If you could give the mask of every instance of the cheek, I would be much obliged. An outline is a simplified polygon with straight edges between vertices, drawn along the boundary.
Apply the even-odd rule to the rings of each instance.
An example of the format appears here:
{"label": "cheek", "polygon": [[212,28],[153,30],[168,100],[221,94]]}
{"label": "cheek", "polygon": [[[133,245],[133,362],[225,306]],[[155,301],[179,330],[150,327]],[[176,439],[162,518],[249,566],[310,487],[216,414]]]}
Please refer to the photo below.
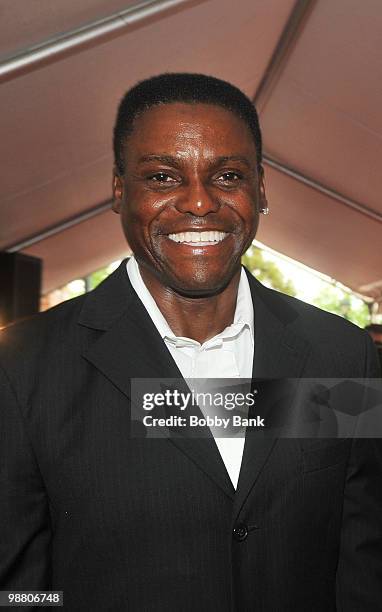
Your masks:
{"label": "cheek", "polygon": [[138,211],[131,208],[124,208],[121,214],[121,218],[122,226],[126,239],[131,248],[135,250],[138,245],[142,244],[145,240],[144,236],[145,234],[144,223],[141,215]]}
{"label": "cheek", "polygon": [[256,204],[250,201],[251,202],[246,202],[239,208],[236,210],[241,218],[242,224],[246,233],[250,233],[257,228],[259,217],[257,210]]}
{"label": "cheek", "polygon": [[150,212],[144,204],[137,206],[133,203],[139,200],[130,199],[124,203],[122,213],[122,219],[125,230],[131,233],[142,233],[149,222],[150,218]]}
{"label": "cheek", "polygon": [[123,208],[125,215],[126,222],[138,223],[145,228],[149,227],[158,222],[173,206],[174,195],[170,197],[147,192],[143,192],[140,190],[132,190],[127,195]]}
{"label": "cheek", "polygon": [[243,230],[241,238],[242,244],[242,251],[245,252],[249,247],[254,239],[257,232],[259,221],[259,215],[254,205],[250,205],[245,212],[242,217],[243,223]]}
{"label": "cheek", "polygon": [[155,203],[140,202],[139,206],[129,205],[124,207],[122,214],[122,224],[125,236],[127,241],[134,252],[149,255],[155,252],[159,254],[161,250],[161,241],[157,235],[158,226],[163,213],[163,206]]}

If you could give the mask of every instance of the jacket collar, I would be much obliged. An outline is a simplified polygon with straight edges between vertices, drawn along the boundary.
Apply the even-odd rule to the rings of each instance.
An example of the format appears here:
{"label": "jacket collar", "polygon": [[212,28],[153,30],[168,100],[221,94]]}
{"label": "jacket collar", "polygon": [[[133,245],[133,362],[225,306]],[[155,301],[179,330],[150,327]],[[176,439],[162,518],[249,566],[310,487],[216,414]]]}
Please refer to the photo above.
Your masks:
{"label": "jacket collar", "polygon": [[252,378],[296,378],[300,376],[311,348],[310,344],[296,330],[298,326],[299,313],[284,296],[263,286],[250,272],[246,270],[250,286],[254,308],[255,326],[255,346]]}
{"label": "jacket collar", "polygon": [[82,326],[97,330],[104,331],[112,328],[114,324],[122,315],[128,311],[136,296],[129,281],[126,271],[126,259],[121,262],[118,268],[94,289],[85,296],[78,322]]}
{"label": "jacket collar", "polygon": [[[292,305],[275,292],[266,288],[246,269],[251,292],[255,315],[255,345],[253,369],[253,378],[264,378],[298,377],[301,373],[310,347],[306,340],[293,330],[298,319],[299,315]],[[131,341],[139,339],[141,345],[144,339],[158,348],[158,344],[155,337],[159,335],[146,310],[132,287],[126,272],[126,260],[123,260],[118,268],[94,290],[85,297],[78,322],[82,326],[101,331],[116,330],[127,326],[131,332],[126,346],[131,346]],[[158,372],[158,365],[153,362],[153,369]],[[163,351],[164,347],[162,341],[158,343]],[[166,359],[166,368],[170,365]],[[138,324],[138,328],[131,327]]]}

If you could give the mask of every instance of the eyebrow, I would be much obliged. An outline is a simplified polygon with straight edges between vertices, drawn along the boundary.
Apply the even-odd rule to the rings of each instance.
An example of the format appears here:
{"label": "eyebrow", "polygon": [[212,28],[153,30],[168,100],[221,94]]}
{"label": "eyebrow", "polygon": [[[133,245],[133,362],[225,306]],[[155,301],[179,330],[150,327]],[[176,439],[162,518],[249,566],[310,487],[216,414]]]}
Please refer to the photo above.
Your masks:
{"label": "eyebrow", "polygon": [[160,155],[152,154],[148,154],[150,155],[145,155],[141,157],[138,159],[138,163],[148,163],[154,161],[156,161],[170,165],[178,166],[181,165],[179,159],[171,155],[164,154]]}
{"label": "eyebrow", "polygon": [[[156,155],[158,154],[148,154],[150,155],[145,155],[139,158],[138,163],[148,163],[154,161],[170,165],[177,167],[183,166],[181,158],[166,154]],[[229,156],[220,156],[208,161],[209,165],[214,166],[218,166],[224,163],[234,161],[241,162],[249,168],[253,167],[251,163],[244,155],[231,155]]]}

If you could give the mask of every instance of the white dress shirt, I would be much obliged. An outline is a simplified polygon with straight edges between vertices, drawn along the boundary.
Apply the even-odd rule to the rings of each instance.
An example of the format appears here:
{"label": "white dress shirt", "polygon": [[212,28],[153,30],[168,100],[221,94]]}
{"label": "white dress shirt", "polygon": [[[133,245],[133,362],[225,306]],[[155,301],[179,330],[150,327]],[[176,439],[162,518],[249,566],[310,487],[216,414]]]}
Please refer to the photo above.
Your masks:
{"label": "white dress shirt", "polygon": [[[233,323],[227,327],[220,333],[201,344],[195,340],[185,337],[175,336],[146,286],[140,273],[139,267],[133,255],[128,261],[126,266],[129,279],[135,291],[142,302],[182,374],[185,379],[205,378],[207,373],[209,378],[242,378],[251,379],[252,373],[254,346],[254,320],[252,299],[249,284],[244,268],[242,268],[238,289],[237,300]],[[233,485],[237,487],[245,440],[242,431],[237,437],[223,438],[215,437],[215,441]]]}

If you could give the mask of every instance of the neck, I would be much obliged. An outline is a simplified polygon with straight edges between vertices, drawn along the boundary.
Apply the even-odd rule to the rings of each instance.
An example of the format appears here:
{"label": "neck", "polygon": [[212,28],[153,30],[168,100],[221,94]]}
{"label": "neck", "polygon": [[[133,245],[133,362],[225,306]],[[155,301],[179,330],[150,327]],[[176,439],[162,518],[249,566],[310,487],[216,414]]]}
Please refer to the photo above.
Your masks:
{"label": "neck", "polygon": [[236,306],[238,288],[241,270],[239,269],[229,283],[221,292],[211,296],[195,297],[184,296],[163,285],[155,278],[148,274],[146,270],[140,267],[140,271],[143,279],[158,307],[176,336],[188,337],[202,343],[220,333],[228,326],[233,323]]}

